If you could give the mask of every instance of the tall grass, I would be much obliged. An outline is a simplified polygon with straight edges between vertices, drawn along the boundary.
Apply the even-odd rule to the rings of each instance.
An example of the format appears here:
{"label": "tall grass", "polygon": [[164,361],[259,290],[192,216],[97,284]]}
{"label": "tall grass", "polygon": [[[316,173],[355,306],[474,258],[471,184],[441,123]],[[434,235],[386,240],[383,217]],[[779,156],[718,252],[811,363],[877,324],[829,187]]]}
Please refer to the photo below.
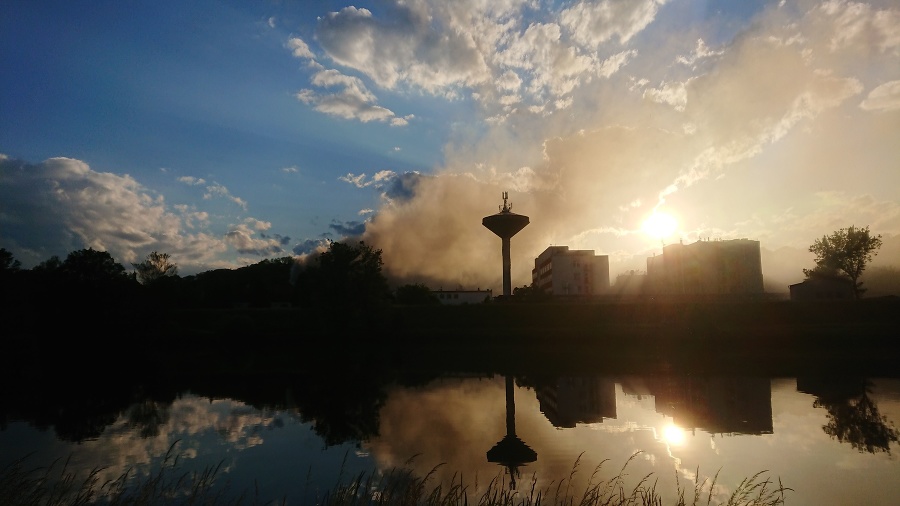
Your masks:
{"label": "tall grass", "polygon": [[[683,487],[676,472],[676,489],[673,498],[666,501],[657,489],[657,481],[651,473],[643,476],[632,486],[626,486],[627,468],[639,452],[631,456],[616,475],[607,479],[600,478],[604,460],[593,470],[584,489],[576,491],[573,486],[575,476],[579,471],[581,456],[577,459],[568,477],[539,488],[536,475],[532,475],[524,488],[511,486],[509,473],[501,471],[479,493],[477,480],[470,486],[455,472],[447,484],[430,484],[442,463],[423,476],[417,476],[408,465],[381,473],[361,473],[349,479],[344,478],[343,468],[333,488],[311,499],[290,501],[290,504],[306,504],[320,506],[475,506],[660,506],[772,506],[785,504],[785,493],[793,490],[765,479],[763,471],[743,480],[727,498],[717,498],[717,475],[711,480],[704,480],[687,489]],[[235,495],[228,490],[228,484],[214,486],[219,476],[220,466],[210,467],[200,472],[178,472],[178,458],[170,449],[163,464],[155,474],[142,478],[134,477],[127,471],[115,479],[100,482],[101,468],[96,468],[80,479],[68,471],[69,461],[55,461],[47,467],[25,468],[27,457],[14,462],[0,472],[0,503],[10,506],[104,506],[217,505],[287,506],[288,498],[261,500],[257,491]]]}

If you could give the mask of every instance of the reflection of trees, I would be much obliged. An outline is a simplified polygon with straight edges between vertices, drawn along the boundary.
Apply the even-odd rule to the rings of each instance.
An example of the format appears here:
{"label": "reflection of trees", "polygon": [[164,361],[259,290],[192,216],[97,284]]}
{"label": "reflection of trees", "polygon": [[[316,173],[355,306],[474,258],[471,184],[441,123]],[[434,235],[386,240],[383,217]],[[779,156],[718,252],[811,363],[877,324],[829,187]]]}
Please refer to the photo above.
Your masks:
{"label": "reflection of trees", "polygon": [[170,415],[171,401],[165,404],[148,399],[137,402],[129,407],[126,413],[129,426],[138,430],[141,438],[157,437],[160,433],[160,427],[165,425],[170,420]]}
{"label": "reflection of trees", "polygon": [[824,432],[838,441],[850,443],[857,451],[870,453],[885,452],[890,453],[890,444],[898,442],[900,432],[885,416],[880,414],[877,405],[870,397],[872,381],[862,378],[857,379],[840,378],[836,379],[810,379],[798,380],[798,389],[818,396],[813,407],[827,409],[829,421],[823,428]]}
{"label": "reflection of trees", "polygon": [[394,380],[392,374],[373,367],[351,371],[320,371],[283,375],[205,375],[201,378],[191,377],[190,389],[195,395],[237,400],[258,409],[297,409],[302,422],[312,424],[314,430],[328,446],[360,442],[379,434],[380,410],[387,397],[386,386]]}
{"label": "reflection of trees", "polygon": [[383,383],[374,377],[358,376],[334,376],[327,378],[303,378],[303,384],[299,385],[295,383],[292,387],[303,421],[312,422],[316,433],[321,437],[328,446],[364,441],[378,434],[380,421],[380,409],[388,397]]}

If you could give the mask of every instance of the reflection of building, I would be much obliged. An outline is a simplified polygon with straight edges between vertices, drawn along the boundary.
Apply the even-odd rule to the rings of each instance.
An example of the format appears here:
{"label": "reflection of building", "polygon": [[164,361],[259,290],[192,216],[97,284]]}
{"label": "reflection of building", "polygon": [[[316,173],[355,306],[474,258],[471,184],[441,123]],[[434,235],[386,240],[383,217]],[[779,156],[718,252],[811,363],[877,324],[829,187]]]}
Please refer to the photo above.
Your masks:
{"label": "reflection of building", "polygon": [[632,395],[646,395],[648,391],[654,396],[657,412],[672,417],[677,425],[683,428],[698,428],[713,433],[772,434],[773,430],[771,399],[771,385],[768,378],[722,377],[715,378],[703,377],[654,377],[645,378],[640,392],[633,392],[623,384],[623,392]]}
{"label": "reflection of building", "polygon": [[608,255],[595,255],[594,250],[569,250],[568,246],[550,246],[535,259],[535,265],[532,271],[532,286],[539,288],[545,293],[558,296],[578,296],[608,294],[610,285],[609,278],[609,266]]}
{"label": "reflection of building", "polygon": [[539,402],[540,410],[555,427],[566,428],[572,428],[578,423],[587,423],[602,422],[603,418],[616,418],[616,405],[615,382],[609,379],[598,377],[562,377],[549,384],[536,388],[536,396]]}
{"label": "reflection of building", "polygon": [[432,290],[431,294],[435,295],[442,304],[452,305],[457,304],[478,304],[490,301],[492,298],[492,289],[483,290],[479,289],[475,290],[446,290],[440,289],[438,290]]}
{"label": "reflection of building", "polygon": [[664,246],[662,255],[647,258],[647,287],[649,293],[662,294],[761,294],[764,290],[761,263],[760,242],[746,239],[731,240],[699,241],[689,245],[673,244]]}
{"label": "reflection of building", "polygon": [[790,295],[791,300],[843,299],[854,299],[853,282],[849,279],[833,276],[813,276],[800,283],[789,285]]}

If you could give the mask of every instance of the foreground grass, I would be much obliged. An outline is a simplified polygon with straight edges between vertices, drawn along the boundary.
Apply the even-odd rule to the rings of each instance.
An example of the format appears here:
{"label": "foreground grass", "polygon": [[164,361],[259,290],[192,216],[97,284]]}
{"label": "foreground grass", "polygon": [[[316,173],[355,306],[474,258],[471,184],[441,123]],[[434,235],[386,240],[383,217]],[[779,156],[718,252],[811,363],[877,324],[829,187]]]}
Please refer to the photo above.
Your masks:
{"label": "foreground grass", "polygon": [[24,458],[0,470],[0,497],[7,506],[148,506],[171,505],[223,506],[230,505],[274,506],[292,504],[307,504],[321,506],[496,506],[661,506],[665,504],[676,506],[772,506],[785,504],[785,493],[793,490],[765,478],[763,471],[743,480],[727,498],[717,497],[717,477],[696,484],[690,489],[684,489],[677,477],[674,499],[664,500],[651,473],[641,478],[635,486],[625,486],[626,468],[639,453],[635,453],[614,477],[600,480],[602,463],[595,468],[583,490],[573,490],[572,483],[580,464],[576,462],[569,477],[538,489],[535,475],[516,489],[507,482],[507,474],[502,472],[488,483],[484,491],[476,494],[455,474],[450,486],[428,485],[438,467],[422,478],[407,468],[395,468],[382,475],[362,474],[336,484],[332,489],[306,502],[286,499],[260,499],[257,491],[234,494],[226,486],[216,486],[219,466],[194,473],[178,472],[178,457],[173,458],[170,451],[165,463],[156,474],[138,480],[127,472],[113,480],[100,482],[100,468],[81,478],[68,471],[68,462],[55,462],[48,467],[26,468]]}

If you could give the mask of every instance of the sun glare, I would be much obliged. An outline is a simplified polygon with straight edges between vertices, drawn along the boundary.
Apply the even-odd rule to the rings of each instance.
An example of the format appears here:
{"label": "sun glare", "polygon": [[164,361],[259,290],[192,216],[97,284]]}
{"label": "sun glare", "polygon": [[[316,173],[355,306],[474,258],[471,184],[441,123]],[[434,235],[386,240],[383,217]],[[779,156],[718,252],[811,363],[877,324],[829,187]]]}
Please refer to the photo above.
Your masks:
{"label": "sun glare", "polygon": [[679,446],[683,444],[685,440],[685,434],[684,430],[674,425],[669,425],[664,428],[662,432],[664,440],[669,444],[673,446]]}
{"label": "sun glare", "polygon": [[658,239],[662,239],[670,236],[677,230],[677,222],[673,216],[667,213],[658,211],[654,211],[642,224],[642,228],[643,232],[652,237]]}

